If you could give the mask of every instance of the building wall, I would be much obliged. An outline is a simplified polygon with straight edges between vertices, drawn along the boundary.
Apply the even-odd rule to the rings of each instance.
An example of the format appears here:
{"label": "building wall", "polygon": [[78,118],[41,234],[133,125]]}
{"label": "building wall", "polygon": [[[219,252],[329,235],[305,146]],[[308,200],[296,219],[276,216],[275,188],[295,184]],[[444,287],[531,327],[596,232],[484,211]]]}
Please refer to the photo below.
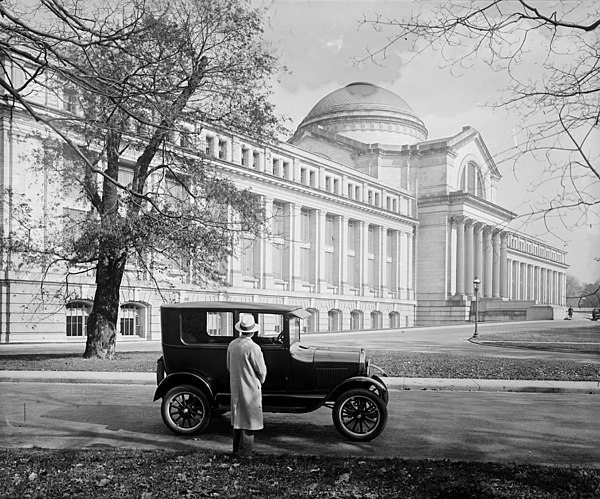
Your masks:
{"label": "building wall", "polygon": [[[189,270],[175,266],[155,275],[159,288],[145,271],[130,263],[121,290],[120,338],[160,338],[160,307],[163,303],[217,299],[282,303],[304,306],[313,314],[308,331],[411,327],[415,325],[462,323],[470,319],[474,295],[473,278],[481,279],[480,296],[482,310],[495,320],[526,317],[546,314],[531,308],[540,305],[554,310],[565,304],[565,253],[509,228],[514,214],[495,204],[499,174],[479,134],[468,126],[453,137],[427,141],[381,145],[398,130],[352,124],[350,118],[343,128],[346,138],[316,127],[295,136],[295,145],[284,143],[262,143],[225,130],[203,129],[192,153],[206,154],[223,174],[261,198],[268,215],[280,213],[281,234],[271,240],[245,241],[225,264],[227,286],[198,288]],[[65,268],[55,267],[48,273],[39,265],[34,265],[1,247],[0,301],[0,342],[66,340],[82,340],[95,289],[93,272],[69,275]],[[0,118],[0,187],[12,189],[12,195],[3,194],[0,209],[2,237],[6,238],[18,225],[19,195],[28,196],[31,211],[40,223],[28,233],[38,240],[62,235],[67,229],[60,216],[67,210],[83,213],[87,206],[64,186],[49,181],[47,169],[41,168],[41,143],[32,133],[42,131],[21,109],[2,106]],[[470,192],[462,174],[469,167],[481,174],[481,192]],[[38,105],[57,109],[61,99],[34,89],[33,99]],[[178,147],[180,138],[174,135],[172,147]]]}
{"label": "building wall", "polygon": [[[158,339],[160,324],[159,309],[163,302],[221,299],[244,301],[264,301],[303,305],[315,312],[313,330],[350,329],[377,327],[383,328],[413,326],[415,321],[414,258],[415,198],[404,190],[391,188],[372,176],[286,144],[264,144],[216,130],[206,130],[198,149],[208,150],[219,168],[241,188],[248,188],[262,198],[268,213],[272,213],[275,205],[282,205],[286,214],[283,238],[286,279],[275,279],[273,269],[274,241],[257,241],[253,254],[256,275],[243,276],[240,247],[227,264],[228,286],[224,288],[200,289],[192,284],[193,278],[177,267],[159,276],[160,293],[149,277],[138,269],[130,268],[123,281],[118,329],[129,331],[119,339],[134,337]],[[11,262],[5,262],[2,299],[3,325],[0,334],[0,342],[75,340],[84,338],[86,315],[89,311],[94,293],[94,276],[90,274],[66,278],[66,273],[57,272],[43,275],[40,268],[19,266],[19,256],[4,254]],[[82,208],[75,199],[56,191],[57,185],[45,182],[43,169],[36,169],[34,158],[23,153],[37,148],[27,137],[34,125],[25,118],[11,121],[21,136],[6,140],[3,152],[3,175],[13,165],[18,173],[6,183],[19,193],[28,195],[39,219],[49,221],[66,208]],[[310,243],[314,257],[308,279],[300,258],[299,215],[303,210],[311,212]],[[349,268],[348,227],[350,223],[357,225],[357,239],[353,265],[358,280],[355,285],[348,282]],[[335,242],[332,253],[325,239],[327,220],[333,220]],[[4,199],[4,214],[7,227],[17,219]],[[330,274],[325,262],[331,252],[336,271]],[[56,231],[65,230],[57,220]],[[393,242],[386,246],[388,231]],[[370,232],[377,242],[369,244]],[[387,270],[392,265],[392,276]]]}

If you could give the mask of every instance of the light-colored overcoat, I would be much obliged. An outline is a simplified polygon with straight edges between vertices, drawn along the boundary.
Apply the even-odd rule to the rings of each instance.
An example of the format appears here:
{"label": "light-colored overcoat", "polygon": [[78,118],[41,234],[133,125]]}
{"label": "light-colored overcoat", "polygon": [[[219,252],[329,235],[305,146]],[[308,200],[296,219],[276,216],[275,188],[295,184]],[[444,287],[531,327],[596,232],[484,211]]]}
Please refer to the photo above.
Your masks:
{"label": "light-colored overcoat", "polygon": [[259,430],[263,428],[262,398],[262,384],[266,380],[267,371],[262,352],[259,346],[253,341],[251,336],[243,335],[229,343],[227,351],[227,368],[230,374],[231,408],[231,421],[234,429]]}

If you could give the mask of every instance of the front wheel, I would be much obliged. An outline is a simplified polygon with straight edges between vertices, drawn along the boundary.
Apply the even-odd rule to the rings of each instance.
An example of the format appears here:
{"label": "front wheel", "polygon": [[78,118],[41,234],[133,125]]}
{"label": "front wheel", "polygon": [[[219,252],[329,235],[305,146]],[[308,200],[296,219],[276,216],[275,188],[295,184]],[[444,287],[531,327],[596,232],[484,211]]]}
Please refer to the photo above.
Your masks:
{"label": "front wheel", "polygon": [[332,415],[333,421],[336,428],[345,438],[355,441],[364,442],[372,440],[381,434],[387,422],[387,407],[383,400],[376,394],[367,389],[357,388],[348,391],[342,394],[335,402]]}
{"label": "front wheel", "polygon": [[210,422],[211,414],[211,409],[209,401],[205,394],[196,387],[189,385],[180,385],[169,390],[163,399],[161,407],[161,415],[166,426],[175,434],[184,436],[197,434],[204,430]]}

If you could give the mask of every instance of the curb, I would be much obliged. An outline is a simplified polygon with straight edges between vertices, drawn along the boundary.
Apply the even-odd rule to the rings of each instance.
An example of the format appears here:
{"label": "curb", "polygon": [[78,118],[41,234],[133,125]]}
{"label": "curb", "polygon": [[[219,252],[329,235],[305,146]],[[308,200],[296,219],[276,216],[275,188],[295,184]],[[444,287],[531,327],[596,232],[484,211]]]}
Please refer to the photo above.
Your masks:
{"label": "curb", "polygon": [[[396,390],[466,391],[545,393],[565,393],[600,394],[600,381],[558,381],[524,380],[477,379],[386,377],[384,380],[389,389]],[[156,386],[156,373],[120,372],[59,371],[0,371],[0,382],[70,383],[87,384],[127,384]]]}

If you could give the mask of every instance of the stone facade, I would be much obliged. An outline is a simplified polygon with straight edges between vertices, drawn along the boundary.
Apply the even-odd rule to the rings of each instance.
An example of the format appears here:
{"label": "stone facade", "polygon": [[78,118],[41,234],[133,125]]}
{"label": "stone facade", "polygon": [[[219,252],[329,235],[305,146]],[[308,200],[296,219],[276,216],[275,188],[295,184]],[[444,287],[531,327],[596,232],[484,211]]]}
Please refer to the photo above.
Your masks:
{"label": "stone facade", "polygon": [[[228,284],[221,288],[199,288],[185,266],[174,265],[159,277],[160,293],[147,273],[131,264],[122,287],[118,339],[139,338],[158,339],[160,334],[160,305],[168,302],[218,299],[298,304],[312,312],[307,331],[397,328],[431,324],[463,323],[470,319],[474,277],[481,279],[480,300],[483,321],[542,317],[553,318],[565,302],[565,253],[509,228],[514,214],[496,204],[496,181],[501,177],[478,131],[467,127],[452,137],[428,141],[425,125],[402,99],[386,89],[358,82],[331,93],[314,106],[288,143],[262,143],[225,130],[202,129],[195,154],[203,154],[238,185],[261,197],[277,235],[269,240],[244,240],[224,266]],[[94,290],[93,274],[54,273],[42,276],[41,271],[2,249],[0,342],[83,339]],[[0,164],[2,189],[10,188],[11,195],[5,194],[1,205],[2,237],[7,238],[16,223],[14,194],[29,194],[32,209],[41,220],[51,220],[55,210],[86,210],[80,199],[49,191],[49,185],[29,152],[40,146],[30,134],[37,126],[22,110],[3,105],[0,126]],[[38,104],[52,108],[60,105],[38,94]]]}

